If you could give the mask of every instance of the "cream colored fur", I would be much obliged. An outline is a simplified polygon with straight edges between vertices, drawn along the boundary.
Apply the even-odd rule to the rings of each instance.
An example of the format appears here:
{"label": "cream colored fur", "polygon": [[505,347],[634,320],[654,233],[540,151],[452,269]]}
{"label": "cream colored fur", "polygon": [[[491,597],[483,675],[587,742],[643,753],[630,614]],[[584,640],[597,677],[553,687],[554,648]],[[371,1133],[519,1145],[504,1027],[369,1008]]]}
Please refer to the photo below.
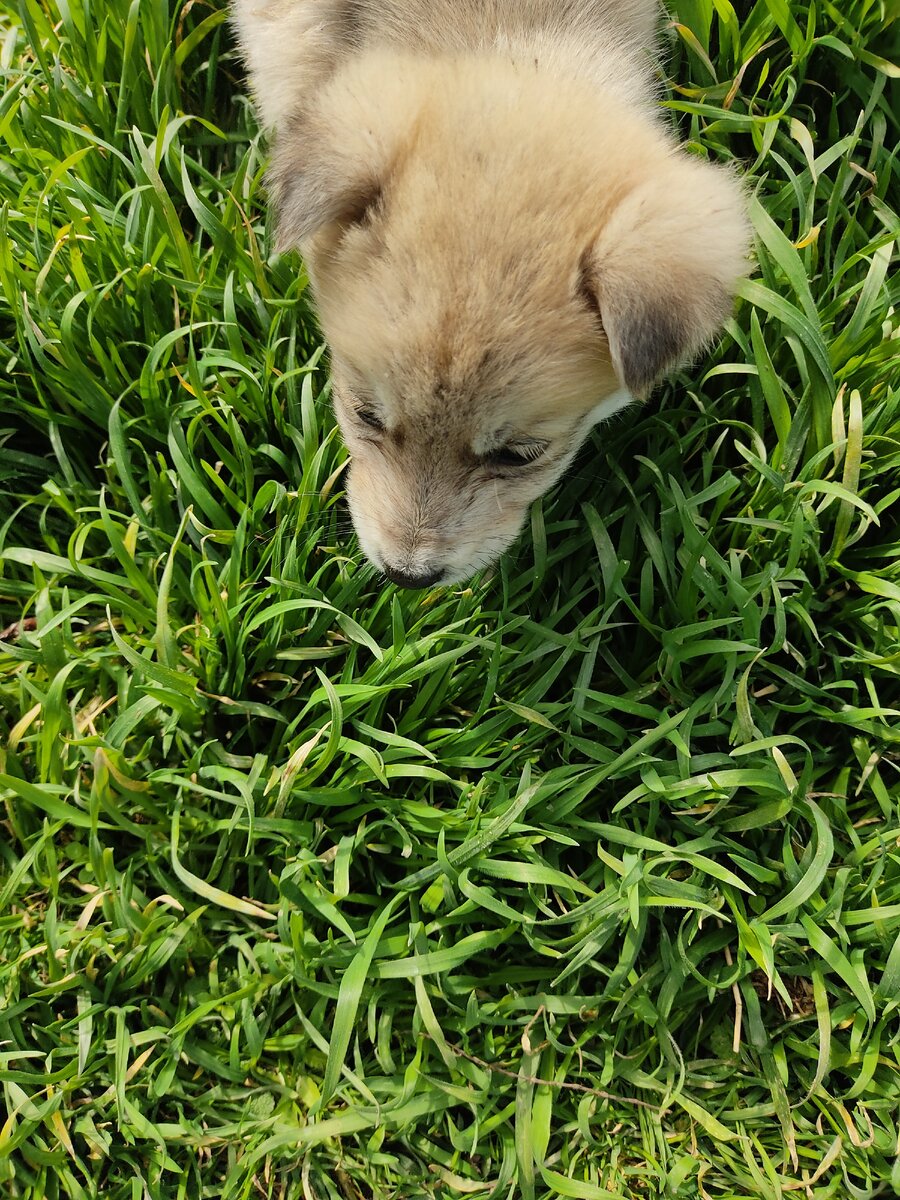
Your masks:
{"label": "cream colored fur", "polygon": [[741,188],[731,173],[678,151],[657,114],[650,73],[655,5],[636,0],[236,0],[235,18],[262,118],[275,132],[273,183],[282,247],[300,247],[309,268],[332,357],[336,413],[353,458],[347,491],[361,546],[373,563],[400,582],[459,581],[492,562],[517,537],[529,505],[562,475],[592,426],[648,390],[662,373],[698,351],[720,328],[745,265],[748,237]]}

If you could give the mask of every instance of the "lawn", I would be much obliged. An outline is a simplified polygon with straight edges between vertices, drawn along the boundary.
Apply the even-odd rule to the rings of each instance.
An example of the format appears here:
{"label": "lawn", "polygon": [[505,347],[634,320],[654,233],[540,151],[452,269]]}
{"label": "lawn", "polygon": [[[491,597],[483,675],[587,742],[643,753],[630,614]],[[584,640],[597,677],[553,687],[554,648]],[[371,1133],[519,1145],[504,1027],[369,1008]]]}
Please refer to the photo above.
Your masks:
{"label": "lawn", "polygon": [[856,1198],[900,1195],[900,168],[900,25],[876,2],[679,0],[667,33],[666,102],[692,151],[739,164],[752,181],[758,265],[718,346],[639,409],[596,433],[569,480],[533,512],[530,530],[495,572],[467,587],[411,595],[384,584],[361,560],[341,497],[344,456],[329,410],[327,364],[297,258],[274,256],[267,230],[262,143],[220,5],[170,0],[0,0],[0,805],[0,1195],[11,1200],[415,1200]]}

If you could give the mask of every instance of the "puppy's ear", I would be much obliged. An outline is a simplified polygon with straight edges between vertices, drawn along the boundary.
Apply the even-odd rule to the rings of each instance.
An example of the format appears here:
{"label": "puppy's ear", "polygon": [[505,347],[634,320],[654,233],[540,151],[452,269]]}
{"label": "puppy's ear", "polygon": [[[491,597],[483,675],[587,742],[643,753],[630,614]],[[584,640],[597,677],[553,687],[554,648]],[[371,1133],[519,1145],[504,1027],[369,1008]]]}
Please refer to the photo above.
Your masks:
{"label": "puppy's ear", "polygon": [[372,81],[358,65],[348,67],[305,108],[295,110],[279,127],[270,179],[276,210],[278,250],[293,248],[330,227],[336,232],[367,219],[378,207],[391,176],[407,152],[416,130],[415,114],[421,102],[421,86],[417,74],[409,68],[378,73],[379,87],[374,93]]}
{"label": "puppy's ear", "polygon": [[328,134],[316,126],[320,124],[315,118],[298,121],[279,138],[270,175],[270,189],[274,201],[276,225],[276,248],[280,253],[300,246],[309,238],[331,226],[337,231],[365,221],[380,201],[390,167],[390,158],[375,146],[362,147],[366,152],[355,158],[340,141],[340,132]]}
{"label": "puppy's ear", "polygon": [[735,286],[748,269],[749,228],[742,188],[730,171],[679,155],[654,172],[654,177],[629,191],[610,215],[583,264],[582,285],[600,315],[609,345],[613,365],[621,382],[634,396],[642,397],[667,370],[690,358],[715,336],[730,313]]}

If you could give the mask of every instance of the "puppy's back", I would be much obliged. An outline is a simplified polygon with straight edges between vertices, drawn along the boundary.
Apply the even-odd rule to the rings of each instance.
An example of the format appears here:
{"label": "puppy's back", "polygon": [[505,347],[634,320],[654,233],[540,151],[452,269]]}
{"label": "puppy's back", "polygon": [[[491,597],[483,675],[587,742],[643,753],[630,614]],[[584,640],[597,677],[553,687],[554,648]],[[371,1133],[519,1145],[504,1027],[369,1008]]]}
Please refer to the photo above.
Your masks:
{"label": "puppy's back", "polygon": [[273,128],[329,78],[352,54],[381,46],[424,55],[499,54],[549,70],[559,75],[590,80],[604,88],[614,87],[625,101],[640,104],[652,99],[648,84],[658,9],[655,0],[233,0],[233,16],[264,123]]}
{"label": "puppy's back", "polygon": [[576,39],[587,44],[597,40],[607,42],[610,36],[645,46],[652,44],[657,7],[653,0],[349,0],[358,24],[367,39],[386,40],[408,49],[438,50],[446,52],[501,47],[506,44],[520,44],[531,39]]}

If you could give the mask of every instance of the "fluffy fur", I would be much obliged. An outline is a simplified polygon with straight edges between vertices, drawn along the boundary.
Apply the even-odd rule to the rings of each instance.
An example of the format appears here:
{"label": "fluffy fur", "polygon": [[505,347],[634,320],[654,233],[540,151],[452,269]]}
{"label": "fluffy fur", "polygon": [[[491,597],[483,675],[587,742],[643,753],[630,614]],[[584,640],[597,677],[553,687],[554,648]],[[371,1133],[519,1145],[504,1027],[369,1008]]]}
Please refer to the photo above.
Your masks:
{"label": "fluffy fur", "polygon": [[236,0],[234,16],[262,120],[275,132],[273,186],[281,248],[300,248],[309,269],[332,358],[337,417],[353,457],[347,491],[360,542],[371,561],[393,579],[411,586],[460,580],[496,560],[520,531],[528,506],[560,477],[593,425],[645,393],[661,375],[709,342],[728,315],[735,283],[745,269],[748,234],[741,188],[731,172],[680,152],[659,120],[651,80],[655,4],[650,0]]}

